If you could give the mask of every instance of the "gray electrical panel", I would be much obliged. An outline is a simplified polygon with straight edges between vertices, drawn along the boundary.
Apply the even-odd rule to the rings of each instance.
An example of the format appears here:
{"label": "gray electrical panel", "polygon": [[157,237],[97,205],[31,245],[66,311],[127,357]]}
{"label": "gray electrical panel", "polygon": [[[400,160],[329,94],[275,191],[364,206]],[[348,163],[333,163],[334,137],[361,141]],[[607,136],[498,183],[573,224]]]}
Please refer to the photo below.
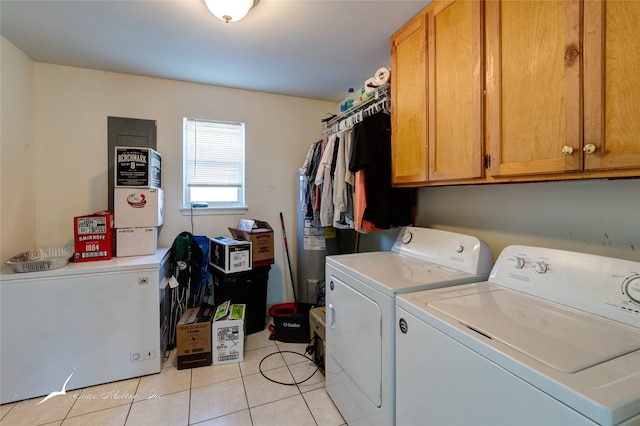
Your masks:
{"label": "gray electrical panel", "polygon": [[132,147],[144,147],[156,150],[157,129],[156,120],[151,120],[130,118],[112,117],[108,117],[108,210],[112,212],[114,207],[113,200],[114,181],[115,151],[115,146]]}

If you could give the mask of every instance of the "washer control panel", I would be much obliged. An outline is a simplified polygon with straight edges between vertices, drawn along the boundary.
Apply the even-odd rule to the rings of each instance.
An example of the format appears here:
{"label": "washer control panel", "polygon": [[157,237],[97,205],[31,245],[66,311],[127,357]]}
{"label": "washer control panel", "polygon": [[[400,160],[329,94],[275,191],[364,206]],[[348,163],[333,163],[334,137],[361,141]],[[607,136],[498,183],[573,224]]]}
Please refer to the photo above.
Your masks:
{"label": "washer control panel", "polygon": [[636,262],[582,253],[544,248],[524,246],[509,246],[502,251],[492,270],[489,281],[495,284],[601,316],[626,323],[640,328],[640,262]]}

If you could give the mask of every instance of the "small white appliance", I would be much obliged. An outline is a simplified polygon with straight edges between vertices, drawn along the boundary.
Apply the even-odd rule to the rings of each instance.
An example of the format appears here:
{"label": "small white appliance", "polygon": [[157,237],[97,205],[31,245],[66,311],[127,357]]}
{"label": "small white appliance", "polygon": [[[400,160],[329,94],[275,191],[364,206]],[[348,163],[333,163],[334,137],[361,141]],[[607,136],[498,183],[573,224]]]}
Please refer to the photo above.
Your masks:
{"label": "small white appliance", "polygon": [[407,227],[401,229],[391,251],[385,251],[329,256],[326,261],[326,362],[325,371],[327,391],[344,418],[349,425],[367,424],[388,426],[394,423],[395,378],[395,298],[397,294],[472,282],[486,279],[492,267],[492,257],[487,245],[475,237],[429,228]]}
{"label": "small white appliance", "polygon": [[430,424],[517,425],[640,425],[640,263],[588,254],[525,246],[509,246],[502,251],[487,281],[445,289],[418,292],[397,297],[398,336],[396,342],[397,370],[397,425]]}
{"label": "small white appliance", "polygon": [[169,250],[165,248],[157,251],[154,255],[117,258],[109,260],[73,263],[61,268],[38,272],[16,273],[7,268],[0,270],[0,404],[46,395],[54,391],[71,390],[160,372],[163,360],[162,332],[164,287],[169,277]]}

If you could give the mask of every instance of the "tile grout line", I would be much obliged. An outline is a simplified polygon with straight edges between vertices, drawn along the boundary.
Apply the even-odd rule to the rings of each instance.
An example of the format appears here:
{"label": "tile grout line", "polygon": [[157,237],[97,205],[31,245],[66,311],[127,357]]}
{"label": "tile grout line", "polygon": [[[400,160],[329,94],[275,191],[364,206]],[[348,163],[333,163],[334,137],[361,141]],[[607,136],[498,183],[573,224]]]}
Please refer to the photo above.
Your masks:
{"label": "tile grout line", "polygon": [[189,389],[189,400],[187,412],[187,426],[192,424],[191,423],[191,412],[192,400],[193,380],[193,368],[190,368]]}
{"label": "tile grout line", "polygon": [[249,402],[247,391],[247,387],[245,383],[245,376],[242,371],[242,367],[241,369],[240,366],[238,366],[240,373],[241,378],[244,392],[245,400],[247,404],[247,408],[252,426],[253,426],[254,422],[253,421],[253,417],[251,409]]}

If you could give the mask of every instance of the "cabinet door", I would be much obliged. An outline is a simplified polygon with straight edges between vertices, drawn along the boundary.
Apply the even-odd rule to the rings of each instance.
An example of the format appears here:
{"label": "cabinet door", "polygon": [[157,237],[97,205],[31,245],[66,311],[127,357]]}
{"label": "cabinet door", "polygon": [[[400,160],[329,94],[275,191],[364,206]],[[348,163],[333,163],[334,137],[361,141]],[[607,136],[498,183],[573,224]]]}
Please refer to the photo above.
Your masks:
{"label": "cabinet door", "polygon": [[578,171],[582,169],[582,156],[563,154],[565,145],[578,152],[581,147],[580,97],[580,36],[581,32],[580,7],[581,3],[577,0],[555,1],[519,0],[486,1],[486,21],[488,50],[487,61],[487,94],[489,98],[489,128],[491,163],[491,175],[498,176],[555,173],[567,171]]}
{"label": "cabinet door", "polygon": [[594,170],[640,168],[640,78],[638,74],[640,67],[640,4],[637,0],[617,1],[590,0],[585,2],[584,18],[585,32],[585,83],[584,90],[585,112],[585,148],[596,149],[591,153],[585,154],[585,170]]}
{"label": "cabinet door", "polygon": [[481,177],[483,172],[482,161],[483,144],[482,131],[482,93],[483,89],[481,13],[482,3],[478,1],[454,0],[434,1],[428,15],[429,90],[429,119],[428,123],[429,139],[428,149],[429,181],[438,181]]}
{"label": "cabinet door", "polygon": [[417,186],[425,184],[428,180],[427,175],[427,87],[426,14],[424,10],[406,24],[391,37],[391,83],[392,109],[391,113],[392,125],[392,186]]}

